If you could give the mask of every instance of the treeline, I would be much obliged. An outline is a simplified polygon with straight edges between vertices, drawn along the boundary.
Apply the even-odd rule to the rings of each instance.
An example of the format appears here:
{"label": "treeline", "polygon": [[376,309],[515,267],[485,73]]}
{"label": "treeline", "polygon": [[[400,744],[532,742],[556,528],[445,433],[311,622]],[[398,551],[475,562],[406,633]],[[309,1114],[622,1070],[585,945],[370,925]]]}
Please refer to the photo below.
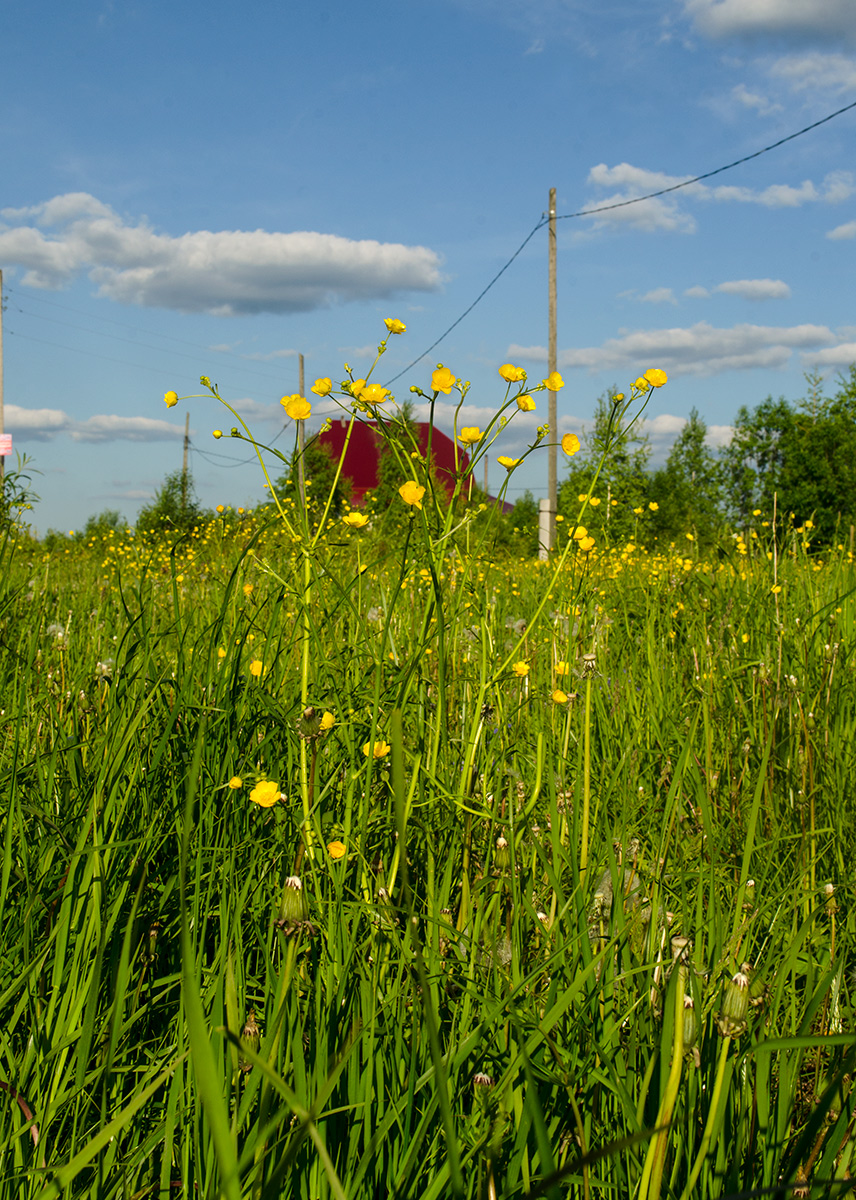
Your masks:
{"label": "treeline", "polygon": [[[599,399],[594,419],[558,488],[559,521],[573,523],[579,516],[582,498],[590,496],[582,522],[600,545],[671,543],[687,538],[706,548],[763,520],[784,531],[793,527],[809,529],[816,547],[846,541],[856,520],[856,366],[837,380],[837,391],[827,397],[818,376],[807,376],[808,396],[795,402],[769,397],[752,409],[740,407],[730,443],[715,452],[707,443],[707,425],[694,409],[661,467],[651,470],[651,444],[641,424],[616,418],[620,407],[608,394]],[[178,471],[169,474],[154,498],[137,516],[136,531],[158,534],[185,533],[220,515],[205,509],[197,499],[191,474]],[[506,515],[491,517],[494,548],[534,554],[538,547],[538,500],[527,491]],[[381,536],[392,540],[406,515],[396,502],[400,471],[393,455],[384,450],[378,464],[378,489],[368,504],[374,527]],[[336,475],[336,465],[318,440],[309,440],[303,462],[309,511],[319,518]],[[91,540],[128,527],[117,511],[109,510],[91,517],[77,538]],[[331,512],[339,516],[352,501],[347,479],[337,480]],[[297,498],[297,471],[287,469],[274,484],[284,495]],[[398,435],[406,442],[406,424],[413,416],[406,405]],[[475,486],[469,502],[482,505],[489,499]],[[68,536],[50,530],[44,541],[49,545]],[[271,511],[268,500],[254,510],[257,517]]]}

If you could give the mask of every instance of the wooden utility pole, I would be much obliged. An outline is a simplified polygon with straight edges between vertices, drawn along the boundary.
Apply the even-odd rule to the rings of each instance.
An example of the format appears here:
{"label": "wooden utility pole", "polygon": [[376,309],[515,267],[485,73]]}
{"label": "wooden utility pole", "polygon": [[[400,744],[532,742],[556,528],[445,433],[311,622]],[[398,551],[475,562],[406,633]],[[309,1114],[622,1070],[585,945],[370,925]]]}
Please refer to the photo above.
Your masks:
{"label": "wooden utility pole", "polygon": [[181,501],[182,513],[186,512],[187,504],[187,484],[188,462],[189,438],[189,410],[186,417],[183,452],[183,460],[181,490]]}
{"label": "wooden utility pole", "polygon": [[[305,446],[304,421],[298,421],[298,451],[299,455],[298,470],[298,480],[301,506],[305,509],[306,504],[305,487],[304,460],[303,456]],[[304,383],[304,356],[300,352],[299,357],[299,395],[305,398]]]}
{"label": "wooden utility pole", "polygon": [[[2,269],[0,269],[0,438],[4,433],[4,415],[3,392],[3,325],[2,321],[3,305]],[[0,486],[1,488],[4,480],[5,462],[5,456],[0,452]]]}
{"label": "wooden utility pole", "polygon": [[[557,253],[556,230],[556,188],[551,188],[549,194],[548,261],[548,376],[557,370]],[[548,422],[550,431],[548,449],[549,549],[553,548],[555,544],[557,501],[557,443],[558,439],[557,416],[557,396],[555,391],[548,391]]]}

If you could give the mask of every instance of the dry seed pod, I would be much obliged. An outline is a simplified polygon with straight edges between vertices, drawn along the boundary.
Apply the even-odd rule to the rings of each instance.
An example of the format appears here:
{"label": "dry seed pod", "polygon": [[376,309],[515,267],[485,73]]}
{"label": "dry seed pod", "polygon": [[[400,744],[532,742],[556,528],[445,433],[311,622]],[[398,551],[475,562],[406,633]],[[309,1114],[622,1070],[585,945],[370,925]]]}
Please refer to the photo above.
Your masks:
{"label": "dry seed pod", "polygon": [[716,1019],[719,1030],[723,1036],[732,1037],[740,1036],[746,1031],[749,1002],[749,977],[740,970],[724,985],[721,1010]]}

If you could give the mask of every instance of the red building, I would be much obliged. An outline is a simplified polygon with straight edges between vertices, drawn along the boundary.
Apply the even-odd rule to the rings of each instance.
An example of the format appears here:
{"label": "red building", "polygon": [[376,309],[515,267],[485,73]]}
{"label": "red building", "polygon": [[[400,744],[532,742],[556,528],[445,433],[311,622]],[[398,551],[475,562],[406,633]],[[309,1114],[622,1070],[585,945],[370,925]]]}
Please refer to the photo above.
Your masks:
{"label": "red building", "polygon": [[[367,493],[377,487],[378,454],[384,440],[374,423],[355,422],[342,469],[342,475],[352,481],[352,502],[361,506]],[[431,442],[431,452],[438,481],[451,498],[454,489],[455,467],[455,445],[449,437],[435,427]],[[320,444],[328,448],[336,462],[341,457],[349,422],[342,418],[333,420],[331,428],[319,437]],[[421,454],[426,455],[428,449],[429,427],[428,423],[415,423],[414,432]],[[459,447],[458,454],[459,470],[469,466],[469,455]]]}

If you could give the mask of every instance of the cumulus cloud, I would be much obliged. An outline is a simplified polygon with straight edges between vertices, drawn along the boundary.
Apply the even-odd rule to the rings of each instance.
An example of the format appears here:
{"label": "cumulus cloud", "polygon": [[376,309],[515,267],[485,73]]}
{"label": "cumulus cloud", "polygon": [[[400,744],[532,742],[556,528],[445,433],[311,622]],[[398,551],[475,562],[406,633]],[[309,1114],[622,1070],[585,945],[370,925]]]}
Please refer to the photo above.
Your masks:
{"label": "cumulus cloud", "polygon": [[7,430],[18,435],[21,440],[49,440],[60,434],[68,434],[73,440],[83,442],[124,441],[145,442],[178,440],[184,437],[184,428],[159,419],[101,414],[92,416],[82,421],[75,420],[62,410],[46,408],[27,408],[9,403],[4,410]]}
{"label": "cumulus cloud", "polygon": [[833,240],[848,240],[856,237],[856,220],[837,226],[826,234],[827,238]]}
{"label": "cumulus cloud", "polygon": [[728,281],[716,285],[714,291],[737,296],[747,299],[757,301],[771,299],[789,298],[792,294],[789,287],[784,281],[765,278]]}
{"label": "cumulus cloud", "polygon": [[769,115],[782,109],[782,105],[770,101],[764,96],[749,91],[744,84],[738,84],[732,90],[731,95],[734,101],[745,108],[756,111],[763,116]]}
{"label": "cumulus cloud", "polygon": [[677,304],[672,289],[668,287],[659,287],[649,291],[639,297],[640,301],[648,303],[666,303]]}
{"label": "cumulus cloud", "polygon": [[856,39],[856,9],[851,0],[684,0],[684,8],[700,32],[712,37],[743,37],[776,36],[829,39],[834,38]]}
{"label": "cumulus cloud", "polygon": [[819,351],[803,353],[802,358],[805,366],[824,367],[836,367],[847,368],[856,363],[856,342],[848,341]]}
{"label": "cumulus cloud", "polygon": [[67,286],[83,272],[98,286],[98,293],[121,303],[227,316],[260,312],[283,313],[307,311],[349,301],[385,298],[401,292],[433,290],[440,286],[439,255],[426,247],[352,239],[318,232],[194,231],[175,237],[157,232],[144,220],[130,225],[108,206],[87,193],[70,193],[27,208],[0,210],[0,262],[24,268],[24,284],[53,290]]}
{"label": "cumulus cloud", "polygon": [[817,50],[808,53],[784,55],[770,63],[766,70],[771,77],[782,80],[794,91],[809,91],[813,93],[820,91],[830,91],[841,94],[856,90],[856,61],[853,57],[837,52],[825,52]]}
{"label": "cumulus cloud", "polygon": [[[637,372],[645,366],[652,365],[665,369],[671,375],[714,375],[730,370],[785,367],[794,349],[807,351],[836,343],[836,337],[828,327],[807,324],[790,327],[772,327],[741,323],[730,328],[718,328],[706,322],[700,322],[688,328],[622,331],[620,336],[609,339],[600,346],[566,350],[559,354],[559,366],[565,368],[583,368],[592,371],[627,369]],[[538,346],[526,347],[511,345],[507,353],[512,360],[546,361],[546,348]]]}
{"label": "cumulus cloud", "polygon": [[709,291],[705,287],[698,285],[685,289],[684,296],[691,298],[706,298],[710,295]]}
{"label": "cumulus cloud", "polygon": [[673,176],[624,163],[611,167],[601,163],[590,169],[587,182],[596,188],[619,188],[589,205],[593,209],[606,205],[623,203],[648,193],[686,183],[679,193],[649,199],[592,215],[595,228],[630,226],[645,232],[671,232],[694,233],[697,227],[694,217],[680,209],[680,203],[687,198],[716,203],[751,203],[770,208],[799,207],[808,203],[840,203],[854,193],[854,178],[850,171],[836,171],[828,173],[819,187],[807,179],[798,186],[778,184],[759,190],[738,186],[708,186],[701,183],[687,183],[691,176]]}

